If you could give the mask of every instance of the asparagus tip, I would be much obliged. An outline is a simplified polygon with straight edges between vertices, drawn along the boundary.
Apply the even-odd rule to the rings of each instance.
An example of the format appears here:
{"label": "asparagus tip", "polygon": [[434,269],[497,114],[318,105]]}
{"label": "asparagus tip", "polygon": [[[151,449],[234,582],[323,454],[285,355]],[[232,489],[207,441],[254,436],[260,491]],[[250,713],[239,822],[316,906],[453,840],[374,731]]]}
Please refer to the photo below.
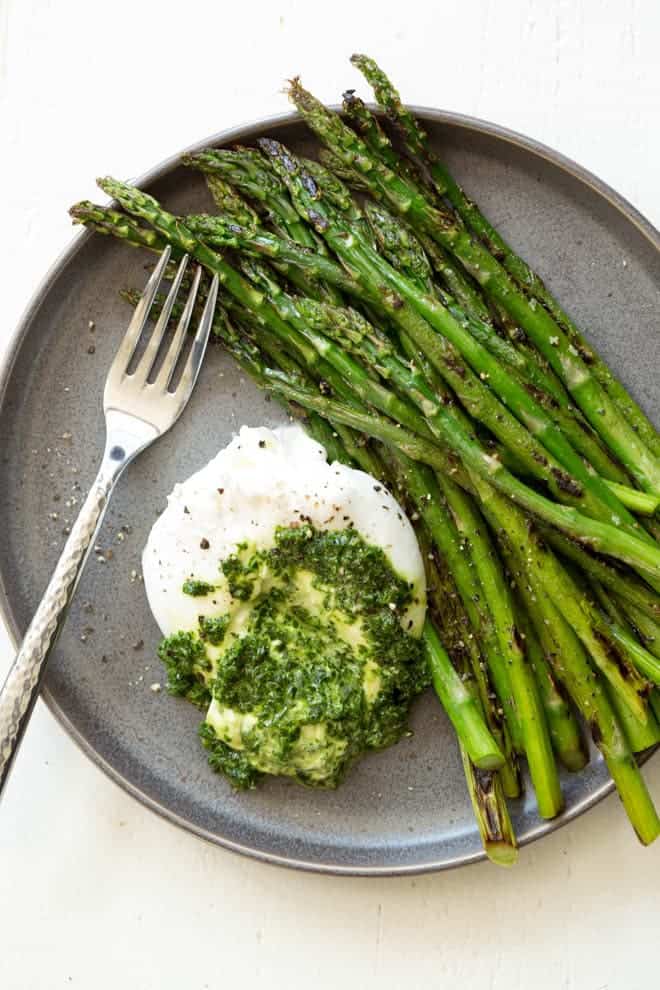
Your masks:
{"label": "asparagus tip", "polygon": [[310,92],[303,87],[300,76],[296,76],[288,81],[287,95],[290,101],[301,111],[312,111],[317,108],[322,106]]}
{"label": "asparagus tip", "polygon": [[301,85],[300,76],[295,76],[285,80],[285,86],[284,91],[287,96],[293,101],[293,94]]}
{"label": "asparagus tip", "polygon": [[110,187],[114,185],[115,180],[110,176],[106,176],[104,177],[97,177],[96,182],[97,186],[104,192],[105,192],[109,195],[113,194],[109,191]]}
{"label": "asparagus tip", "polygon": [[282,144],[276,140],[268,137],[258,138],[257,143],[260,149],[265,153],[267,157],[281,159],[289,171],[294,172],[296,167],[294,161],[286,152],[286,150]]}
{"label": "asparagus tip", "polygon": [[84,216],[92,206],[91,201],[80,201],[70,207],[68,212],[74,223],[78,223],[82,222]]}

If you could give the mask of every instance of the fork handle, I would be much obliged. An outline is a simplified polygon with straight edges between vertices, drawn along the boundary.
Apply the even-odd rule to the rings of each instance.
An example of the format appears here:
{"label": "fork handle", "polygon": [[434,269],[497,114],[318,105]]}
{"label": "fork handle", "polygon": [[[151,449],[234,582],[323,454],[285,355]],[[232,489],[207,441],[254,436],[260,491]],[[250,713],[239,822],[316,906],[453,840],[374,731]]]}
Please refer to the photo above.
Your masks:
{"label": "fork handle", "polygon": [[38,695],[49,655],[58,635],[86,560],[103,518],[109,498],[118,476],[117,465],[112,472],[102,467],[84,503],[68,538],[51,579],[8,674],[0,694],[0,791],[1,795]]}

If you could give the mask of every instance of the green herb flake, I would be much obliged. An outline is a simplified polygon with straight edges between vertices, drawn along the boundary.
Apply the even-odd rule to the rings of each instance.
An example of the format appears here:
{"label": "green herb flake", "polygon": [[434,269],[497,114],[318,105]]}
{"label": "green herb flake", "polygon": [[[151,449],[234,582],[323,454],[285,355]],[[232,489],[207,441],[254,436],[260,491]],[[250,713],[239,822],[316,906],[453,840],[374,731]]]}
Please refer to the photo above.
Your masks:
{"label": "green herb flake", "polygon": [[183,582],[182,591],[186,594],[195,597],[202,597],[207,595],[215,590],[215,586],[205,581],[190,578]]}

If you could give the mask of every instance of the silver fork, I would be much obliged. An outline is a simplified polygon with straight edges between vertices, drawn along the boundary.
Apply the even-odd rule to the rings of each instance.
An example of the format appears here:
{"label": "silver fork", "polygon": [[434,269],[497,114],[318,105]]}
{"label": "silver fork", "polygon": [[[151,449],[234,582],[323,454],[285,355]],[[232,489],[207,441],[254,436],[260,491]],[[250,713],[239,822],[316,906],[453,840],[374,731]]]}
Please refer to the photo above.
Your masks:
{"label": "silver fork", "polygon": [[152,305],[170,257],[170,249],[166,248],[147,284],[108,374],[103,401],[106,425],[106,445],[99,471],[69,536],[54,572],[0,693],[0,795],[4,786],[37,698],[49,654],[56,640],[113,490],[122,471],[137,455],[171,427],[183,412],[194,387],[205,351],[213,319],[218,288],[217,276],[213,279],[201,319],[178,383],[174,389],[170,388],[189,325],[201,277],[201,268],[197,268],[189,294],[175,332],[167,348],[155,379],[149,382],[187,266],[187,255],[181,262],[153,332],[133,372],[128,371],[145,328]]}

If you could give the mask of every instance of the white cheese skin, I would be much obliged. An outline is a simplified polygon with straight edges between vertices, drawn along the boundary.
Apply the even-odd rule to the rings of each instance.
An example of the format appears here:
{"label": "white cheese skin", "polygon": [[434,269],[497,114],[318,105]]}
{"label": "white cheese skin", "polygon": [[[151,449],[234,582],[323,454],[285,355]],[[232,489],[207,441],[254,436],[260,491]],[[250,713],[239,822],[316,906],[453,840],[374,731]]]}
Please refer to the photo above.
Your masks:
{"label": "white cheese skin", "polygon": [[[319,530],[340,530],[353,525],[367,543],[382,548],[397,574],[414,585],[415,602],[400,621],[413,635],[420,635],[425,613],[424,566],[414,532],[402,509],[386,489],[366,473],[335,463],[327,464],[324,449],[305,434],[301,427],[294,425],[274,429],[242,427],[237,437],[200,470],[174,488],[166,508],[152,528],[143,555],[143,576],[150,607],[163,634],[197,629],[199,616],[213,617],[233,612],[235,625],[237,604],[221,586],[207,596],[192,597],[181,590],[188,577],[218,585],[220,578],[219,562],[234,553],[241,542],[260,550],[274,546],[276,528],[301,523],[301,515]],[[240,607],[249,612],[249,602]]]}

